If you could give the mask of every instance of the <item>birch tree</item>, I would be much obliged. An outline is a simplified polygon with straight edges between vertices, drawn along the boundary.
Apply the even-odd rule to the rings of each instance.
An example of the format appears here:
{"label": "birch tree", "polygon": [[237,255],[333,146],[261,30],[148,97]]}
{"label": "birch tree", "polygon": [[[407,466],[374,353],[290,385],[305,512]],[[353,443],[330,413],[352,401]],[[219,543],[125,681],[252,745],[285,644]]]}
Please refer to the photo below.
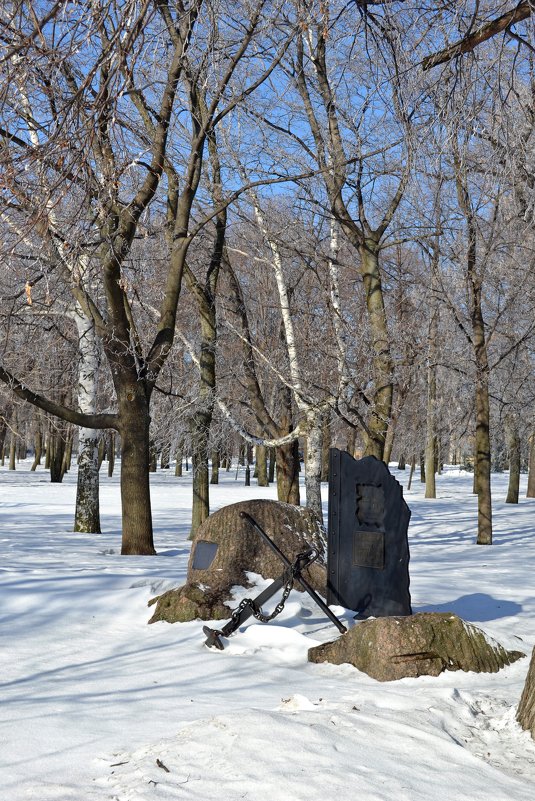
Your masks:
{"label": "birch tree", "polygon": [[[121,437],[121,491],[123,522],[122,553],[154,554],[148,468],[150,404],[154,386],[173,345],[179,297],[187,252],[196,235],[217,212],[194,206],[201,180],[205,150],[213,129],[265,80],[282,53],[292,25],[273,25],[279,9],[260,0],[250,6],[234,2],[230,7],[198,0],[175,6],[150,0],[106,4],[96,0],[88,11],[85,4],[71,3],[67,15],[56,14],[54,22],[35,28],[31,4],[19,3],[5,39],[3,88],[6,112],[2,132],[11,203],[19,214],[25,211],[19,197],[32,191],[34,182],[50,188],[50,201],[59,222],[38,218],[50,242],[49,258],[88,319],[92,321],[103,348],[114,387],[116,411],[89,415],[50,400],[27,388],[5,365],[0,370],[0,377],[18,396],[72,423],[89,428],[113,428]],[[172,241],[155,330],[143,341],[136,319],[137,289],[129,283],[128,266],[134,240],[148,223],[150,209],[162,196],[158,194],[167,163],[173,163],[180,180],[173,210]],[[29,122],[13,94],[13,69],[21,75],[32,114],[29,126],[39,130],[41,143],[38,149],[27,134]],[[210,64],[207,115],[199,119],[195,85],[206,64]],[[80,216],[69,217],[63,199],[78,198]],[[81,256],[88,258],[92,269],[82,275],[76,268]],[[237,195],[235,188],[224,197],[227,205]],[[19,165],[29,166],[21,183]],[[261,48],[252,47],[260,37],[265,45]]]}

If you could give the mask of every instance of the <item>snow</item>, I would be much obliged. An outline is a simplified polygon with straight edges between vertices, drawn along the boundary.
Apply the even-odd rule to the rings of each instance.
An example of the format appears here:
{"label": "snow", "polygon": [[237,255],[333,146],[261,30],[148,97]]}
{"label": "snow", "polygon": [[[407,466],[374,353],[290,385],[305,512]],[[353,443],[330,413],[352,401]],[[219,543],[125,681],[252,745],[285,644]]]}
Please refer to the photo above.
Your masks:
{"label": "snow", "polygon": [[[120,557],[119,477],[101,476],[101,511],[104,534],[97,536],[72,533],[76,475],[72,471],[61,485],[51,485],[45,471],[29,472],[30,462],[21,462],[16,472],[0,469],[1,526],[0,531],[0,798],[10,801],[145,801],[189,799],[203,801],[319,801],[330,797],[342,801],[488,801],[532,801],[535,797],[535,743],[514,719],[530,659],[523,659],[494,675],[454,672],[381,684],[348,665],[308,664],[307,648],[339,635],[307,595],[293,591],[281,616],[267,626],[251,621],[219,652],[203,646],[202,623],[148,625],[150,597],[186,581],[191,481],[163,471],[151,477],[157,557]],[[411,591],[414,611],[452,611],[506,646],[530,654],[534,644],[535,500],[522,498],[518,506],[504,504],[507,474],[493,476],[495,545],[475,546],[476,505],[470,475],[450,467],[438,480],[438,500],[425,500],[419,481],[404,495],[410,507]],[[212,509],[246,498],[276,496],[273,488],[244,487],[234,473],[223,473],[220,485],[211,487]],[[350,612],[337,608],[344,621],[353,625]],[[392,471],[405,486],[409,472]],[[237,587],[236,603],[246,594]],[[267,583],[256,576],[259,589]]]}

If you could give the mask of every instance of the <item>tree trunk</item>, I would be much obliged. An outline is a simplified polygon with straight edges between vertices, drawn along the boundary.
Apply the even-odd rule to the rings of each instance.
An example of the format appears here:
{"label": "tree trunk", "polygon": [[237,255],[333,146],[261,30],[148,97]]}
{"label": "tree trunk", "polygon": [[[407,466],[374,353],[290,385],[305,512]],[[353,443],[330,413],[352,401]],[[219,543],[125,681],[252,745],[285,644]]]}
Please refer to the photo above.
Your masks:
{"label": "tree trunk", "polygon": [[269,447],[269,455],[268,476],[268,480],[270,484],[274,482],[275,478],[276,456],[276,452],[274,447]]}
{"label": "tree trunk", "polygon": [[527,487],[526,497],[531,498],[535,498],[535,431],[529,439],[529,467]]}
{"label": "tree trunk", "polygon": [[45,470],[50,470],[51,460],[51,434],[49,430],[46,437],[45,456]]}
{"label": "tree trunk", "polygon": [[488,545],[492,544],[492,511],[491,488],[491,458],[490,435],[490,408],[488,388],[488,367],[486,347],[481,309],[474,325],[474,348],[476,359],[476,395],[475,399],[476,415],[476,451],[475,484],[478,500],[478,529],[477,544]]}
{"label": "tree trunk", "polygon": [[390,344],[379,263],[378,244],[375,240],[368,238],[360,249],[361,265],[361,272],[364,284],[369,327],[372,340],[373,352],[372,358],[374,385],[373,402],[368,420],[364,456],[373,455],[382,460],[384,456],[385,440],[391,418],[393,397],[393,364],[390,353]]}
{"label": "tree trunk", "polygon": [[73,530],[77,532],[94,533],[101,533],[99,498],[98,450],[100,433],[92,429],[80,428],[79,435],[78,472],[75,517]]}
{"label": "tree trunk", "polygon": [[256,460],[257,480],[258,486],[265,487],[269,486],[268,476],[267,453],[266,447],[261,445],[256,445]]}
{"label": "tree trunk", "polygon": [[2,462],[3,467],[5,463],[5,442],[7,430],[7,426],[4,415],[0,415],[0,450]]}
{"label": "tree trunk", "polygon": [[64,459],[66,444],[65,436],[59,431],[55,431],[49,435],[50,461],[50,471],[51,483],[62,483],[64,472],[64,468],[65,464]]}
{"label": "tree trunk", "polygon": [[166,443],[162,445],[162,449],[160,457],[160,469],[164,470],[168,470],[170,466],[170,444]]}
{"label": "tree trunk", "polygon": [[16,471],[16,436],[12,430],[10,438],[9,461],[9,471]]}
{"label": "tree trunk", "polygon": [[346,444],[346,450],[352,457],[356,458],[357,436],[357,432],[355,428],[350,428],[348,432]]}
{"label": "tree trunk", "polygon": [[532,654],[527,676],[518,708],[516,718],[522,729],[530,731],[532,738],[535,739],[535,647]]}
{"label": "tree trunk", "polygon": [[115,448],[116,444],[115,439],[115,432],[109,432],[108,439],[108,476],[110,479],[113,475],[115,462]]}
{"label": "tree trunk", "polygon": [[149,442],[149,472],[156,473],[157,471],[157,455],[158,457],[157,448],[155,442],[151,439]]}
{"label": "tree trunk", "polygon": [[521,467],[521,449],[517,423],[513,417],[508,417],[505,422],[509,460],[509,477],[508,490],[506,498],[506,503],[517,504],[519,499],[520,469]]}
{"label": "tree trunk", "polygon": [[478,529],[477,544],[492,545],[491,459],[490,434],[490,409],[488,385],[489,379],[489,369],[485,325],[482,304],[482,278],[478,273],[477,250],[477,228],[469,194],[467,179],[458,153],[454,151],[454,160],[457,171],[456,184],[459,205],[464,215],[467,226],[466,280],[468,291],[468,303],[470,311],[471,331],[471,342],[473,349],[475,368],[475,408],[476,416],[474,484],[478,500]]}
{"label": "tree trunk", "polygon": [[152,522],[149,474],[149,428],[150,422],[149,403],[142,385],[133,387],[126,395],[126,400],[120,401],[119,412],[121,444],[121,475],[120,479],[122,510],[122,544],[121,553],[127,555],[155,555]]}
{"label": "tree trunk", "polygon": [[215,348],[217,333],[216,326],[215,305],[203,296],[197,296],[201,323],[201,344],[198,407],[192,418],[192,433],[193,455],[192,459],[193,471],[192,523],[190,537],[194,536],[199,527],[209,515],[209,473],[208,462],[210,429],[212,421],[216,381]]}
{"label": "tree trunk", "polygon": [[436,306],[432,311],[429,327],[428,344],[427,387],[426,439],[425,448],[425,498],[436,499],[435,464],[436,418],[437,386],[436,369],[436,360],[438,325],[438,310]]}
{"label": "tree trunk", "polygon": [[34,446],[35,449],[34,460],[31,467],[31,471],[36,471],[37,466],[41,465],[42,451],[42,447],[43,439],[41,430],[38,428],[35,435]]}
{"label": "tree trunk", "polygon": [[279,501],[296,505],[300,505],[299,476],[299,461],[298,442],[296,440],[288,444],[281,446],[275,448],[277,488],[277,496]]}
{"label": "tree trunk", "polygon": [[392,458],[392,453],[395,437],[397,420],[393,414],[386,433],[383,455],[383,460],[387,466]]}
{"label": "tree trunk", "polygon": [[413,476],[415,471],[416,463],[416,457],[413,455],[411,462],[409,478],[407,486],[407,490],[410,490],[412,485]]}
{"label": "tree trunk", "polygon": [[98,464],[99,472],[105,457],[106,453],[106,449],[105,438],[104,436],[100,436],[98,446]]}
{"label": "tree trunk", "polygon": [[[82,426],[79,431],[77,491],[74,524],[74,532],[101,533],[99,497],[99,443],[101,439],[104,448],[104,434]],[[97,408],[98,376],[100,361],[100,349],[93,322],[86,315],[77,303],[73,314],[78,336],[78,349],[80,356],[78,371],[78,405],[81,411],[88,414],[94,414]]]}
{"label": "tree trunk", "polygon": [[213,484],[218,484],[219,482],[220,455],[219,449],[215,448],[212,452],[212,467],[210,483]]}
{"label": "tree trunk", "polygon": [[183,458],[183,450],[181,446],[177,447],[175,455],[176,464],[175,465],[175,476],[181,477],[183,473],[183,466],[182,462]]}
{"label": "tree trunk", "polygon": [[201,418],[207,419],[207,415],[196,414],[192,437],[193,448],[192,457],[192,489],[193,493],[192,502],[192,521],[190,533],[191,540],[199,527],[209,515],[209,481],[208,458],[208,432]]}
{"label": "tree trunk", "polygon": [[19,462],[25,460],[27,456],[27,445],[26,441],[25,436],[19,439],[17,451],[17,461]]}
{"label": "tree trunk", "polygon": [[62,469],[64,475],[69,471],[72,463],[72,455],[73,439],[74,433],[72,427],[69,427],[68,431],[66,435],[65,442],[64,459]]}
{"label": "tree trunk", "polygon": [[316,412],[310,411],[307,416],[307,426],[305,468],[306,507],[312,510],[322,525],[323,523],[323,515],[321,493],[322,444],[323,426],[322,416]]}
{"label": "tree trunk", "polygon": [[329,478],[329,452],[331,445],[331,426],[330,415],[328,412],[324,418],[322,436],[322,456],[321,479],[322,482],[328,482]]}

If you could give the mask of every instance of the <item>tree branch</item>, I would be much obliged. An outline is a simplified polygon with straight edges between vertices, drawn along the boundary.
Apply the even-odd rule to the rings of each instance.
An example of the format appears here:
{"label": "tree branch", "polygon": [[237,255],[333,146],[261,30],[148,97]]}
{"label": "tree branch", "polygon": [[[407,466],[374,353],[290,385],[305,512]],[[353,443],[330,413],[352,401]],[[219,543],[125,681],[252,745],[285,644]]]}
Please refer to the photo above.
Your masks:
{"label": "tree branch", "polygon": [[480,44],[510,27],[510,26],[527,18],[532,14],[533,6],[530,0],[521,2],[513,9],[485,24],[475,31],[462,39],[438,52],[425,57],[422,62],[423,69],[428,70],[436,66],[447,62],[463,54],[471,52]]}
{"label": "tree branch", "polygon": [[118,417],[114,414],[97,414],[93,415],[81,413],[50,400],[33,392],[4,368],[0,365],[0,379],[21,399],[45,411],[66,421],[82,427],[97,429],[111,428],[118,430]]}

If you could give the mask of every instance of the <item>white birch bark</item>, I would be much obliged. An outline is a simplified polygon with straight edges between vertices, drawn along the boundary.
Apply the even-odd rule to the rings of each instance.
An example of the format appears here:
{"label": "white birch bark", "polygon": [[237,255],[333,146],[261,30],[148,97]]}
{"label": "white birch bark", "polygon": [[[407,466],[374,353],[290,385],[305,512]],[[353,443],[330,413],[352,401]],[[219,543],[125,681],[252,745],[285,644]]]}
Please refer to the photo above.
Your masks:
{"label": "white birch bark", "polygon": [[[82,427],[79,430],[78,467],[78,475],[74,530],[89,533],[100,533],[99,498],[99,465],[98,455],[99,431]],[[95,414],[97,397],[97,381],[100,353],[93,322],[87,317],[77,303],[73,316],[77,328],[80,359],[78,375],[78,405],[82,413]]]}
{"label": "white birch bark", "polygon": [[323,516],[321,496],[321,465],[323,434],[321,410],[306,398],[303,390],[299,360],[288,292],[285,279],[281,254],[276,241],[270,236],[256,196],[252,194],[255,217],[261,232],[269,246],[272,255],[274,272],[278,291],[281,314],[283,322],[290,374],[294,396],[298,410],[306,419],[305,436],[306,440],[305,478],[306,506],[313,511],[322,524]]}
{"label": "white birch bark", "polygon": [[[99,498],[99,476],[98,453],[99,434],[96,430],[80,427],[79,432],[77,491],[75,511],[74,531],[90,533],[100,533]],[[74,311],[67,314],[74,320],[78,335],[79,364],[78,371],[78,405],[81,412],[91,414],[96,413],[97,387],[97,376],[99,364],[99,348],[93,321],[88,318],[77,302]],[[21,85],[20,90],[21,103],[27,113],[29,138],[34,146],[38,147],[40,143],[29,101]],[[86,267],[83,257],[74,264],[62,259],[70,273],[77,281],[82,280]],[[55,229],[58,223],[50,197],[45,197],[44,204],[50,227]]]}
{"label": "white birch bark", "polygon": [[307,444],[305,472],[306,506],[312,510],[323,525],[323,515],[321,493],[321,484],[323,437],[323,416],[317,408],[309,408],[307,415]]}
{"label": "white birch bark", "polygon": [[282,259],[277,243],[270,236],[255,193],[251,193],[256,220],[262,234],[269,246],[273,259],[272,263],[278,291],[280,308],[284,328],[286,345],[289,361],[289,367],[296,403],[300,412],[306,412],[307,405],[303,399],[302,384],[294,330],[287,287],[285,282]]}

